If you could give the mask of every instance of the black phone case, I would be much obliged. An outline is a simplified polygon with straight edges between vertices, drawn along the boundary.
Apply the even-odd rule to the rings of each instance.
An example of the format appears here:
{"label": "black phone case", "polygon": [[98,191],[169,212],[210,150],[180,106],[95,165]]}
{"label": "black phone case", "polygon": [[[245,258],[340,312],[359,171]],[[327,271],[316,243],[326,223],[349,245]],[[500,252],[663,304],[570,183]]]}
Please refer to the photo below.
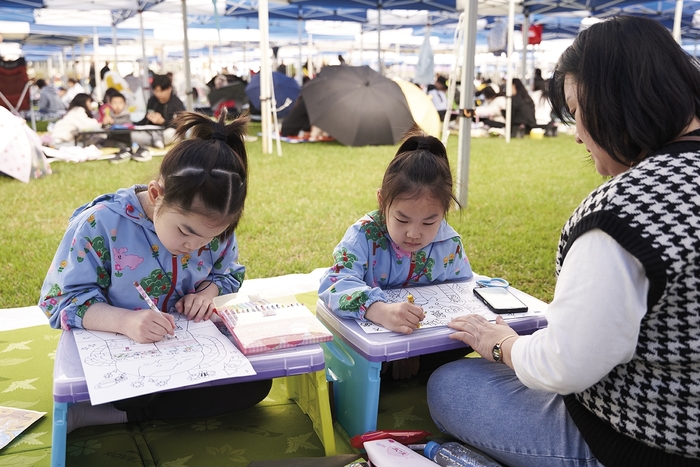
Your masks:
{"label": "black phone case", "polygon": [[478,288],[478,287],[473,290],[474,295],[486,305],[489,309],[495,313],[500,314],[518,313],[527,312],[528,307],[517,298],[513,294],[506,290],[506,292],[513,296],[514,299],[521,303],[522,306],[515,307],[509,308],[496,308],[490,303],[486,297],[482,296],[479,292],[480,289],[486,289],[484,288]]}

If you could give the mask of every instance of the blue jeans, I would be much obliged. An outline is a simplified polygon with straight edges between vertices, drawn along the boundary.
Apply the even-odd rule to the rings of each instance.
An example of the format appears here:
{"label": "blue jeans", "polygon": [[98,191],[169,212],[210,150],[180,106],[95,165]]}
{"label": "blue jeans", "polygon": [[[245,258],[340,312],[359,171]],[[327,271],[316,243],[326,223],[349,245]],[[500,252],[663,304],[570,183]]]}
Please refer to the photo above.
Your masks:
{"label": "blue jeans", "polygon": [[519,381],[514,371],[505,365],[493,363],[481,358],[465,358],[445,365],[437,369],[430,378],[427,388],[428,403],[431,415],[439,428],[465,443],[481,450],[498,461],[512,467],[552,467],[556,466],[577,467],[602,467],[591,452],[565,408],[563,397],[557,394],[528,388]]}

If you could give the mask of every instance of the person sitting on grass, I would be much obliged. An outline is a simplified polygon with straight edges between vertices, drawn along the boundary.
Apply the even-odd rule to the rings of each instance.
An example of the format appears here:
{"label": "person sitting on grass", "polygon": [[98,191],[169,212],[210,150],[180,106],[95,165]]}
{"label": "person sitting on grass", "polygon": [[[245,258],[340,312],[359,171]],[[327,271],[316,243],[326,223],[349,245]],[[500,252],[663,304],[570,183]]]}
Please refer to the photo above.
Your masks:
{"label": "person sitting on grass", "polygon": [[[114,129],[115,125],[121,125],[125,130],[133,128],[131,119],[131,115],[128,109],[125,96],[118,91],[111,88],[112,92],[104,94],[106,102],[100,107],[100,117],[98,120],[104,125]],[[108,138],[102,142],[102,146],[113,147],[119,147],[120,151],[110,162],[116,163],[130,160],[134,160],[140,162],[151,160],[152,156],[148,150],[132,140],[133,132],[121,134],[110,133]]]}
{"label": "person sitting on grass", "polygon": [[[190,139],[183,139],[164,156],[158,176],[146,185],[136,185],[99,197],[75,210],[52,262],[41,290],[39,305],[49,318],[52,327],[66,330],[79,329],[120,333],[139,343],[158,342],[175,333],[175,320],[168,312],[178,313],[195,322],[210,319],[215,310],[213,300],[217,295],[238,292],[245,275],[245,267],[238,263],[239,252],[235,230],[243,213],[248,184],[248,165],[244,138],[248,118],[239,118],[225,125],[225,114],[216,122],[203,115],[183,111],[175,120],[177,136],[183,138],[191,132]],[[88,402],[71,405],[68,414],[68,430],[91,425],[198,417],[207,418],[251,407],[266,397],[271,387],[270,379],[243,383],[169,391],[93,406]],[[159,281],[158,293],[150,296],[162,312],[153,311],[144,301],[133,283],[138,282],[146,290],[153,281]]]}
{"label": "person sitting on grass", "polygon": [[560,57],[548,86],[554,112],[563,121],[576,124],[576,143],[585,145],[587,158],[605,180],[580,203],[562,229],[556,257],[557,280],[553,299],[546,311],[548,327],[528,336],[520,336],[500,317],[493,323],[476,314],[456,318],[448,324],[455,332],[449,337],[469,345],[484,358],[468,358],[439,367],[428,381],[427,398],[431,416],[441,430],[511,467],[619,467],[700,466],[700,238],[700,73],[696,59],[688,54],[660,22],[643,17],[617,16],[582,30]]}
{"label": "person sitting on grass", "polygon": [[[103,127],[94,117],[91,109],[93,100],[90,95],[83,93],[78,93],[70,103],[66,114],[54,124],[51,130],[51,144],[56,147],[71,145],[75,145],[76,138],[81,130],[99,130]],[[85,146],[98,143],[105,137],[101,134],[97,134],[92,136],[85,142]]]}
{"label": "person sitting on grass", "polygon": [[132,138],[137,144],[154,146],[160,149],[174,142],[176,132],[173,126],[174,118],[176,114],[185,110],[185,106],[182,102],[174,93],[171,79],[166,75],[153,75],[152,86],[153,96],[150,97],[147,103],[147,115],[136,125],[155,125],[163,127],[162,132],[154,131],[149,134],[145,133],[135,133]]}
{"label": "person sitting on grass", "polygon": [[[348,228],[343,238],[333,252],[333,265],[322,277],[319,288],[319,297],[332,312],[340,317],[374,322],[392,331],[409,334],[417,329],[425,315],[421,306],[407,301],[390,303],[384,290],[454,280],[468,280],[473,274],[459,234],[446,222],[445,217],[454,201],[452,176],[445,147],[437,138],[420,133],[411,134],[401,145],[385,172],[381,188],[377,193],[379,209],[366,215]],[[416,357],[392,362],[392,376],[396,379],[410,378],[418,373],[419,367],[430,372],[432,360],[440,364],[466,354],[466,347],[433,356],[425,356],[423,363]]]}

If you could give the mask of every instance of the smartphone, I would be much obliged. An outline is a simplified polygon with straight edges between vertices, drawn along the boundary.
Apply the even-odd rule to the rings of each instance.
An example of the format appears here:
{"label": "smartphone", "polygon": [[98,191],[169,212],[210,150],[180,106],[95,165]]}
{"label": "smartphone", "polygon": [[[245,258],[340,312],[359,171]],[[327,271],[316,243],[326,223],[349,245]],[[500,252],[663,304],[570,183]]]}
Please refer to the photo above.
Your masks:
{"label": "smartphone", "polygon": [[507,289],[500,287],[476,287],[473,291],[476,297],[480,299],[491,311],[498,314],[527,312],[528,307]]}

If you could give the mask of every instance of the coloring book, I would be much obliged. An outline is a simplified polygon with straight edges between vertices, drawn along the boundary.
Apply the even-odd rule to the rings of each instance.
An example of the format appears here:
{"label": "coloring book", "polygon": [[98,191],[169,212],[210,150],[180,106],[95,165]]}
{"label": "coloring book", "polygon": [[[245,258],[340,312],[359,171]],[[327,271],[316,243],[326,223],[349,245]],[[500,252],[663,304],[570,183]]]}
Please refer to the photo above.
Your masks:
{"label": "coloring book", "polygon": [[[446,326],[452,319],[462,315],[475,313],[483,316],[494,323],[498,315],[491,311],[473,294],[473,290],[476,285],[476,280],[460,282],[450,282],[420,286],[384,290],[389,303],[406,302],[410,293],[414,298],[414,303],[422,307],[426,317],[421,323],[421,328],[440,326]],[[543,315],[544,308],[530,306],[527,312],[506,314],[501,315],[506,321],[533,316]],[[367,321],[355,320],[366,333],[387,332],[392,332],[382,326]],[[510,291],[517,292],[511,286]]]}
{"label": "coloring book", "polygon": [[195,323],[174,312],[176,326],[175,334],[155,343],[140,344],[121,334],[77,329],[73,331],[88,387],[91,403],[95,405],[151,393],[223,379],[256,374],[249,361],[228,338],[223,335],[211,320]]}

